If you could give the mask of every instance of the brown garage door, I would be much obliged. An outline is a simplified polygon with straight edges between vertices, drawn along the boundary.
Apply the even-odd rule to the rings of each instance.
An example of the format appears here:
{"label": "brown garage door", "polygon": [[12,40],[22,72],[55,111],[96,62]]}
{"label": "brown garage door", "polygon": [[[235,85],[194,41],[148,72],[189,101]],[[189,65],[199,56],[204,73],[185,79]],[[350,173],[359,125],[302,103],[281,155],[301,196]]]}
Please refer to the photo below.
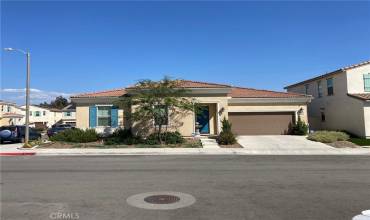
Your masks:
{"label": "brown garage door", "polygon": [[229,119],[232,124],[232,130],[238,135],[272,135],[289,134],[290,128],[293,123],[294,119],[294,112],[268,112],[270,113],[262,112],[253,113],[237,112],[229,112]]}

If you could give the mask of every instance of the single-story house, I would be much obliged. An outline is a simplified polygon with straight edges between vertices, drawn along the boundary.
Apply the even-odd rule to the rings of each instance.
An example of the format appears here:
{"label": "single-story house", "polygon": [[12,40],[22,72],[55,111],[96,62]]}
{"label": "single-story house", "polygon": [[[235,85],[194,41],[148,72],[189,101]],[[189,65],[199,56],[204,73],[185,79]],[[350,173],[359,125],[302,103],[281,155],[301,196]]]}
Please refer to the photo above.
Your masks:
{"label": "single-story house", "polygon": [[[172,119],[168,119],[169,127],[178,131],[185,136],[193,136],[196,130],[196,122],[200,127],[200,133],[206,135],[213,135],[218,134],[221,130],[221,120],[225,118],[231,121],[233,130],[237,135],[272,135],[289,134],[291,126],[298,120],[298,116],[303,121],[307,122],[307,104],[311,101],[311,97],[303,94],[289,93],[238,87],[234,87],[229,85],[185,80],[180,80],[179,87],[188,89],[191,97],[203,106],[201,114],[189,113],[183,114],[179,120],[181,123],[173,127],[171,124]],[[72,101],[76,104],[76,127],[81,129],[94,128],[99,132],[111,132],[118,127],[128,127],[132,126],[126,121],[124,110],[115,105],[120,96],[126,95],[130,95],[131,89],[120,88],[112,90],[81,94],[70,97]]]}

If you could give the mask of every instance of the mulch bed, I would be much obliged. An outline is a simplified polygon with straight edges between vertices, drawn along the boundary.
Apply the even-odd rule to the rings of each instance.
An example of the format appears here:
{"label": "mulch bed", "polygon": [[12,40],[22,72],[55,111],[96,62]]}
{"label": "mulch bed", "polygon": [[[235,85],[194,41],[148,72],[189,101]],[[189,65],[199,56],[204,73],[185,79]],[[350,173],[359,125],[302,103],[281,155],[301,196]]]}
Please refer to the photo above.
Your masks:
{"label": "mulch bed", "polygon": [[329,145],[336,148],[359,148],[361,147],[351,142],[347,141],[338,141],[331,143],[326,143]]}
{"label": "mulch bed", "polygon": [[79,143],[57,142],[52,142],[41,144],[40,144],[38,148],[43,149],[62,149],[83,148],[97,148],[101,149],[116,148],[200,148],[202,147],[199,140],[195,139],[186,139],[186,142],[183,144],[161,145],[147,145],[143,144],[131,145],[105,145],[101,141],[85,143]]}

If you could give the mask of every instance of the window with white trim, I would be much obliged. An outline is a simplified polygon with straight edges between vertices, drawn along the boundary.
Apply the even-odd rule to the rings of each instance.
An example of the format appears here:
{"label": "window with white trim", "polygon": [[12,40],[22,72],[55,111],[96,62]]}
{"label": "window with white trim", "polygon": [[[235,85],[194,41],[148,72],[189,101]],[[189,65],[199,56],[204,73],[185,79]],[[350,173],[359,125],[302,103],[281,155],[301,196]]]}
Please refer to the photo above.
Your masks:
{"label": "window with white trim", "polygon": [[97,126],[111,126],[111,106],[97,106]]}
{"label": "window with white trim", "polygon": [[327,95],[330,96],[334,95],[334,91],[333,78],[328,78],[327,81]]}
{"label": "window with white trim", "polygon": [[40,111],[35,111],[35,116],[37,117],[41,116],[41,115]]}
{"label": "window with white trim", "polygon": [[308,95],[309,93],[309,84],[305,84],[305,94]]}
{"label": "window with white trim", "polygon": [[366,92],[370,92],[370,73],[366,74],[363,75],[364,85],[364,91]]}
{"label": "window with white trim", "polygon": [[318,81],[317,84],[318,97],[321,98],[323,94],[322,88],[322,84],[321,81]]}

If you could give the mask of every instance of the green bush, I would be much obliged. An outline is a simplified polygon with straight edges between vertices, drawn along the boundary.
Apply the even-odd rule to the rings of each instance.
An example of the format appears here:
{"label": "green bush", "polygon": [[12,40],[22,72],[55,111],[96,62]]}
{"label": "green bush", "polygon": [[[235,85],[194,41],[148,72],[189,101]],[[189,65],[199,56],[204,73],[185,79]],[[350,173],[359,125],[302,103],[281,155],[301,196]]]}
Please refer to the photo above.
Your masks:
{"label": "green bush", "polygon": [[307,135],[308,131],[308,125],[299,118],[301,117],[298,117],[298,121],[293,125],[292,130],[292,134],[295,135]]}
{"label": "green bush", "polygon": [[67,129],[61,132],[56,134],[49,139],[52,141],[59,141],[66,142],[81,143],[94,142],[98,140],[99,139],[99,135],[97,133],[94,129],[89,129],[83,130],[75,128],[73,129]]}
{"label": "green bush", "polygon": [[237,143],[236,138],[231,129],[232,128],[232,124],[226,119],[224,118],[222,121],[222,130],[216,140],[217,140],[218,143],[222,145],[231,145]]}
{"label": "green bush", "polygon": [[[180,144],[185,142],[185,140],[178,131],[174,132],[167,132],[161,133],[161,138],[165,144]],[[158,138],[157,133],[152,133],[146,138],[144,143],[149,145],[153,145],[160,144]]]}
{"label": "green bush", "polygon": [[332,143],[338,141],[345,141],[349,140],[349,135],[343,132],[331,131],[317,131],[313,133],[308,135],[308,139],[314,141],[325,143]]}
{"label": "green bush", "polygon": [[141,143],[142,141],[141,137],[137,136],[134,136],[131,130],[132,129],[120,129],[122,128],[115,130],[112,135],[104,140],[104,144],[109,145],[118,145],[122,144],[127,145],[131,145]]}

